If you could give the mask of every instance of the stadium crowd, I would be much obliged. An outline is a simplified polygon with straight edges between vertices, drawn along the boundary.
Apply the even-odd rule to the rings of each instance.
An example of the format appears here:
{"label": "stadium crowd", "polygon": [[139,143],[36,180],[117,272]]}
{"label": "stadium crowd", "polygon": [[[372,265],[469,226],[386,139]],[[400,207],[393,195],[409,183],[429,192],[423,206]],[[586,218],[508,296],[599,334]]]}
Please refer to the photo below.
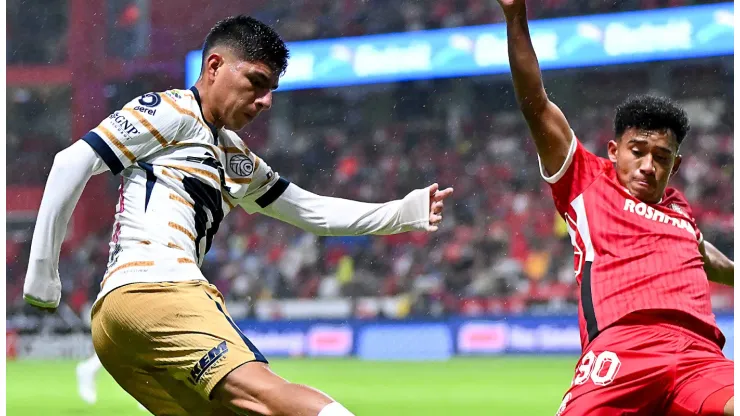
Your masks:
{"label": "stadium crowd", "polygon": [[[577,294],[572,265],[572,249],[564,222],[554,210],[547,185],[540,179],[534,149],[529,143],[525,125],[511,102],[495,110],[473,103],[463,106],[452,97],[463,87],[473,91],[472,80],[445,80],[353,89],[281,93],[275,98],[290,104],[269,120],[271,134],[262,135],[249,146],[282,176],[316,193],[375,202],[399,198],[412,190],[435,182],[455,188],[452,205],[438,234],[413,233],[386,237],[320,238],[263,216],[234,212],[223,223],[204,264],[204,273],[231,302],[276,298],[318,298],[408,295],[414,314],[442,313],[517,312],[527,310],[572,311]],[[733,172],[732,98],[723,94],[723,79],[704,79],[699,92],[688,92],[680,76],[669,93],[683,99],[700,120],[681,149],[686,159],[673,184],[686,193],[706,239],[731,256],[733,245]],[[370,9],[367,1],[311,1],[271,2],[255,16],[274,23],[286,39],[293,40],[480,24],[502,20],[495,0],[392,1],[376,0]],[[67,144],[70,123],[63,88],[8,88],[8,118],[20,122],[8,125],[8,185],[42,185],[55,153]],[[79,312],[96,296],[107,261],[110,227],[91,235],[82,245],[64,253],[59,266],[66,303]],[[612,134],[613,101],[598,99],[570,103],[577,111],[568,115],[579,138],[594,152],[603,156]],[[639,0],[620,2],[549,0],[530,9],[536,18],[692,4],[690,0]],[[8,312],[23,307],[21,294],[30,240],[6,257]],[[714,303],[716,308],[732,308],[731,293]],[[598,80],[579,86],[583,90],[600,90]],[[24,58],[11,52],[7,62],[24,62]],[[115,198],[111,196],[107,205],[112,216]],[[714,286],[715,294],[727,294],[726,289]],[[10,25],[10,35],[22,25]],[[509,85],[507,78],[495,85]]]}
{"label": "stadium crowd", "polygon": [[[319,238],[264,216],[233,212],[223,223],[203,266],[204,273],[232,301],[277,298],[315,298],[410,295],[416,312],[515,312],[534,307],[559,308],[578,297],[572,269],[572,250],[564,223],[555,212],[546,184],[539,177],[536,158],[523,121],[513,110],[489,113],[481,106],[466,115],[440,117],[439,112],[455,113],[440,99],[429,111],[418,110],[425,104],[411,102],[401,106],[388,117],[378,117],[370,106],[344,111],[351,106],[331,91],[287,93],[277,99],[314,100],[340,122],[300,116],[290,135],[253,147],[279,174],[314,192],[368,201],[391,200],[436,181],[445,186],[455,186],[454,202],[437,234],[415,233],[383,237]],[[732,253],[733,204],[732,175],[732,129],[718,120],[713,126],[697,125],[681,151],[687,157],[674,182],[689,197],[704,235],[724,252]],[[82,246],[62,256],[60,270],[68,303],[78,310],[94,297],[107,260],[109,228],[89,238]],[[603,155],[612,133],[612,106],[606,103],[570,117],[578,135],[595,153]],[[8,262],[8,305],[19,304],[25,261],[23,250]],[[431,84],[405,84],[404,97],[430,95]]]}

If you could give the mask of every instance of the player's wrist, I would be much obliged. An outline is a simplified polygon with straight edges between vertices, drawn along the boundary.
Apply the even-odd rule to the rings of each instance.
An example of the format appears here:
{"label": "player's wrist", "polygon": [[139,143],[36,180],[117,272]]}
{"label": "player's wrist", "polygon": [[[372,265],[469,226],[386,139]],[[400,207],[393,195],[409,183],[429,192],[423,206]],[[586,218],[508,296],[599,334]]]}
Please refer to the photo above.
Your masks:
{"label": "player's wrist", "polygon": [[401,200],[400,211],[400,221],[402,225],[410,230],[417,231],[429,231],[430,227],[430,209],[431,203],[429,195],[429,187],[422,189],[417,189],[409,193]]}

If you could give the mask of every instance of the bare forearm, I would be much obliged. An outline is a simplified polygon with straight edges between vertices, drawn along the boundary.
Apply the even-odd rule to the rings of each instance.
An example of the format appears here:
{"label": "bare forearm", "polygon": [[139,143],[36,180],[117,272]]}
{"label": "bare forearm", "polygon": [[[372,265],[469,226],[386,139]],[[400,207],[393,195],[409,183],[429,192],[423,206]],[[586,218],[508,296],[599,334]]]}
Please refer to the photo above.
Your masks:
{"label": "bare forearm", "polygon": [[547,103],[548,99],[543,84],[540,68],[530,35],[526,13],[526,7],[524,3],[506,11],[508,53],[515,93],[521,109],[526,118],[535,117]]}
{"label": "bare forearm", "polygon": [[734,286],[734,262],[727,257],[709,242],[703,242],[704,265],[704,269],[709,280],[718,283],[730,286]]}

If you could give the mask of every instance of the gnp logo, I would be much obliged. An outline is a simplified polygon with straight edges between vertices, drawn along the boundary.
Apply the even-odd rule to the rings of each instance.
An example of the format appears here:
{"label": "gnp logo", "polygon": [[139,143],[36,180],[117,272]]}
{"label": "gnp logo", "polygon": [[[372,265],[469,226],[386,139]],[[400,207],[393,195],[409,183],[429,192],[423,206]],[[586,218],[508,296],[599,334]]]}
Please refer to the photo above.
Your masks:
{"label": "gnp logo", "polygon": [[141,132],[135,127],[133,123],[124,116],[117,111],[112,114],[109,117],[115,124],[116,129],[122,134],[128,137],[132,135],[137,135]]}

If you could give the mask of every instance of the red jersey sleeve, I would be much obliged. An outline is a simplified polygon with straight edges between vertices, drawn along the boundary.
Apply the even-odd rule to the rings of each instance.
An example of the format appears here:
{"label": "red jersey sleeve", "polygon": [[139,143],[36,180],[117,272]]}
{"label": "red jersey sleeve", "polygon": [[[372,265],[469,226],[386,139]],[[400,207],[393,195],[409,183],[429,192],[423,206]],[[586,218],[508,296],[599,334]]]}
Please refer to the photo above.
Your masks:
{"label": "red jersey sleeve", "polygon": [[610,162],[589,152],[577,138],[573,135],[569,151],[561,169],[554,174],[550,175],[546,171],[538,157],[540,172],[544,180],[550,185],[557,210],[562,214],[568,211],[568,207],[572,201],[584,192],[604,171]]}
{"label": "red jersey sleeve", "polygon": [[666,188],[663,199],[660,204],[661,205],[665,206],[689,220],[692,224],[694,228],[697,240],[700,244],[703,240],[703,235],[699,229],[691,207],[684,195],[681,192],[674,188]]}

